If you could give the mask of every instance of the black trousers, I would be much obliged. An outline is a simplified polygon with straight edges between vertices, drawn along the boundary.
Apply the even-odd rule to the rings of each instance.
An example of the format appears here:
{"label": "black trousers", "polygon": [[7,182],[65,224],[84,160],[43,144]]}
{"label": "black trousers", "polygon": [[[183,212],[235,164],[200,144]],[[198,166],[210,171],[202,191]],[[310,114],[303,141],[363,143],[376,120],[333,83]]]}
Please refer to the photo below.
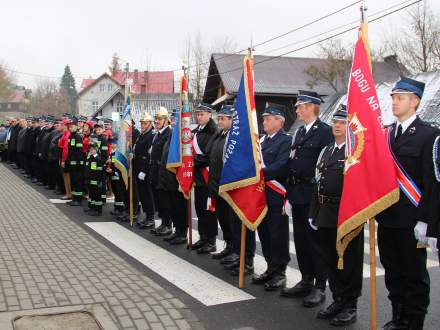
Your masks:
{"label": "black trousers", "polygon": [[411,315],[426,315],[430,300],[429,296],[430,292],[430,280],[426,265],[427,259],[427,254],[426,249],[418,249],[413,228],[391,228],[385,227],[379,224],[377,233],[380,258],[382,264],[385,270],[385,283],[389,293],[388,297],[392,303],[400,303],[404,305],[406,314]]}
{"label": "black trousers", "polygon": [[124,205],[125,197],[125,185],[123,180],[121,176],[111,176],[110,179],[112,189],[114,196],[114,210],[123,211],[124,209],[125,203]]}
{"label": "black trousers", "polygon": [[171,220],[170,208],[168,204],[167,204],[169,199],[168,195],[168,191],[167,191],[160,189],[154,189],[153,192],[154,200],[156,208],[156,209],[161,220],[161,224],[165,226],[171,226],[172,223]]}
{"label": "black trousers", "polygon": [[56,188],[58,177],[57,179],[57,174],[60,173],[58,169],[58,162],[56,161],[48,161],[47,164],[47,171],[48,175],[47,176],[47,181],[46,183],[52,190]]}
{"label": "black trousers", "polygon": [[89,203],[89,207],[92,209],[97,211],[101,213],[102,211],[102,207],[103,205],[101,195],[103,182],[101,181],[96,181],[99,183],[95,184],[91,184],[90,181],[88,185]]}
{"label": "black trousers", "polygon": [[[232,232],[233,248],[235,253],[239,254],[240,252],[241,240],[242,222],[237,215],[233,209],[229,205],[229,215],[231,223]],[[255,232],[250,230],[246,227],[245,255],[245,259],[246,263],[253,263],[253,259],[255,255],[256,241]]]}
{"label": "black trousers", "polygon": [[285,271],[286,267],[290,260],[289,247],[289,220],[288,215],[283,214],[283,205],[278,205],[276,206],[268,206],[268,211],[265,217],[257,229],[261,244],[263,254],[269,268],[274,270]]}
{"label": "black trousers", "polygon": [[12,149],[8,149],[8,158],[9,162],[13,163],[16,162],[16,158],[17,150]]}
{"label": "black trousers", "polygon": [[363,277],[364,238],[364,232],[362,229],[361,233],[350,242],[344,254],[344,270],[339,270],[337,266],[338,262],[338,255],[336,249],[337,228],[327,228],[319,227],[317,231],[318,237],[323,259],[327,267],[329,286],[335,300],[338,297],[350,300],[355,300],[361,296]]}
{"label": "black trousers", "polygon": [[17,152],[17,156],[16,154],[17,159],[16,163],[18,167],[21,167],[19,168],[24,169],[24,165],[25,155],[23,152]]}
{"label": "black trousers", "polygon": [[41,181],[45,186],[47,183],[47,163],[44,159],[40,158],[38,160],[38,172],[40,176],[40,177],[38,178],[40,183]]}
{"label": "black trousers", "polygon": [[176,230],[176,233],[180,235],[185,237],[187,236],[188,222],[187,202],[182,193],[178,191],[167,191],[166,196],[168,197],[167,206],[169,209],[169,213],[171,217],[172,222]]}
{"label": "black trousers", "polygon": [[69,167],[68,171],[70,175],[71,181],[72,195],[72,199],[78,201],[82,201],[84,188],[84,181],[82,167],[78,166],[74,166],[76,167]]}
{"label": "black trousers", "polygon": [[196,186],[194,191],[195,201],[195,209],[197,214],[198,220],[198,231],[201,239],[209,241],[215,244],[215,239],[218,233],[218,227],[215,215],[216,214],[212,212],[207,210],[207,201],[209,196],[207,188],[202,186]]}
{"label": "black trousers", "polygon": [[315,285],[319,288],[325,288],[327,279],[327,271],[321,255],[318,240],[317,232],[311,228],[308,220],[309,204],[294,204],[290,201],[292,206],[293,228],[293,234],[298,264],[303,279],[307,280],[311,280],[315,279],[316,281]]}
{"label": "black trousers", "polygon": [[32,158],[32,177],[37,179],[39,181],[40,176],[41,178],[40,171],[38,160],[38,156],[37,155],[33,155]]}
{"label": "black trousers", "polygon": [[139,199],[142,206],[142,210],[146,215],[147,219],[153,219],[154,217],[155,209],[154,200],[152,192],[151,184],[145,180],[141,180],[136,176],[136,186],[138,194]]}
{"label": "black trousers", "polygon": [[224,199],[220,197],[219,197],[215,199],[215,211],[216,217],[218,220],[223,236],[223,240],[227,242],[232,244],[233,243],[232,234],[232,227],[231,220],[229,216],[230,211],[230,207]]}
{"label": "black trousers", "polygon": [[33,173],[32,158],[33,158],[32,154],[25,154],[25,167],[26,173],[33,177]]}

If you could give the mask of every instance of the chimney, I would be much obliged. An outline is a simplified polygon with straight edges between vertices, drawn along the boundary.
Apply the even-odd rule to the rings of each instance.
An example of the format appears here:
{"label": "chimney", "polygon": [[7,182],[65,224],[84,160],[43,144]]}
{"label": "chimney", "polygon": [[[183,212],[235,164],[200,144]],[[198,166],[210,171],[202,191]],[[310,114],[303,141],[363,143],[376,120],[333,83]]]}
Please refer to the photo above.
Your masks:
{"label": "chimney", "polygon": [[144,93],[146,94],[147,92],[148,76],[148,72],[146,69],[144,72],[144,79],[142,88],[144,89]]}
{"label": "chimney", "polygon": [[138,70],[136,69],[135,68],[134,73],[133,84],[136,85],[138,84]]}

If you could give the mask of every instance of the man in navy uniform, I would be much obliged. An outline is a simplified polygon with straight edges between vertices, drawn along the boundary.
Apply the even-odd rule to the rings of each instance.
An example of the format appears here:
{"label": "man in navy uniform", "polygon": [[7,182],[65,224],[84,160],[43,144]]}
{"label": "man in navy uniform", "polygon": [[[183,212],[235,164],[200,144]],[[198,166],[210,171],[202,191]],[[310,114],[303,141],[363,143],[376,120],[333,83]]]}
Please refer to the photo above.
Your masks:
{"label": "man in navy uniform", "polygon": [[283,128],[285,120],[284,106],[272,104],[267,106],[263,114],[263,127],[266,134],[262,139],[261,146],[263,161],[263,169],[264,179],[266,183],[265,191],[268,210],[267,214],[259,226],[258,231],[264,257],[267,263],[267,270],[262,274],[253,276],[252,281],[255,284],[264,285],[265,290],[270,291],[285,287],[286,281],[286,267],[290,260],[289,247],[289,220],[284,208],[286,195],[285,189],[289,168],[289,156],[292,139],[284,132]]}
{"label": "man in navy uniform", "polygon": [[389,293],[388,297],[391,301],[393,314],[392,320],[385,325],[383,329],[409,329],[414,330],[423,328],[425,316],[429,304],[430,280],[426,265],[427,259],[426,248],[419,248],[417,243],[423,243],[426,239],[427,225],[431,220],[433,203],[429,203],[432,197],[434,178],[432,155],[433,144],[438,130],[423,122],[416,114],[421,99],[424,91],[425,83],[403,77],[396,84],[391,93],[393,114],[397,120],[389,129],[391,148],[397,163],[401,166],[408,177],[422,194],[419,202],[411,202],[402,189],[399,201],[378,215],[376,219],[379,223],[377,235],[380,259],[385,271],[385,283]]}
{"label": "man in navy uniform", "polygon": [[355,322],[357,318],[357,301],[361,294],[363,277],[364,235],[363,231],[350,242],[344,254],[344,270],[339,270],[337,266],[338,256],[335,245],[337,233],[338,214],[343,185],[345,157],[345,147],[347,116],[346,106],[341,104],[333,116],[332,130],[335,141],[323,149],[319,157],[316,168],[316,183],[312,197],[309,214],[311,227],[317,230],[318,239],[324,261],[328,271],[329,286],[333,296],[333,302],[326,308],[321,310],[316,317],[320,319],[331,319],[330,324],[337,326],[346,326]]}
{"label": "man in navy uniform", "polygon": [[195,200],[195,207],[198,219],[198,228],[200,240],[194,243],[192,248],[200,254],[204,254],[216,251],[216,238],[218,229],[214,211],[207,210],[208,200],[208,167],[204,159],[207,152],[207,147],[217,132],[217,126],[212,118],[212,108],[209,104],[201,103],[196,109],[196,114],[198,126],[193,131],[194,166],[195,186],[194,190]]}
{"label": "man in navy uniform", "polygon": [[161,224],[156,228],[151,229],[150,232],[158,236],[167,236],[172,233],[171,222],[171,216],[169,212],[169,205],[165,204],[168,199],[167,191],[161,189],[159,172],[162,158],[163,149],[166,142],[171,134],[171,129],[169,125],[169,117],[168,110],[161,106],[154,117],[154,124],[156,131],[149,151],[150,157],[149,180],[153,189],[154,203],[159,216],[161,219]]}
{"label": "man in navy uniform", "polygon": [[133,178],[135,179],[133,183],[133,189],[138,192],[134,194],[134,202],[135,214],[139,214],[139,199],[146,217],[137,223],[141,229],[154,227],[154,203],[151,185],[148,179],[148,177],[150,158],[149,150],[151,147],[154,136],[152,123],[154,118],[147,112],[144,113],[140,120],[141,132],[134,144],[133,149],[134,156],[133,159]]}
{"label": "man in navy uniform", "polygon": [[315,168],[318,157],[323,148],[334,141],[330,126],[324,123],[318,118],[320,106],[323,101],[316,92],[308,91],[299,91],[296,106],[296,112],[299,119],[304,121],[304,125],[299,128],[296,134],[291,148],[288,193],[288,200],[292,206],[293,228],[297,259],[302,278],[294,287],[282,290],[281,295],[285,297],[303,297],[303,307],[314,307],[324,301],[327,276],[325,266],[320,255],[317,234],[310,226],[308,219],[309,208],[315,180]]}

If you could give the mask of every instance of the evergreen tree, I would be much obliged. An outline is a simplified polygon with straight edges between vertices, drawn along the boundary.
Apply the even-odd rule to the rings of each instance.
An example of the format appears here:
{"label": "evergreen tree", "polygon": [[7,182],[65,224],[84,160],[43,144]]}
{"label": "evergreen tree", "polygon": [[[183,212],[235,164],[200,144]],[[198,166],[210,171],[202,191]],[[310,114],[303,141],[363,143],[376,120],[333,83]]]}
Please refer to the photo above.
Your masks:
{"label": "evergreen tree", "polygon": [[61,77],[60,92],[63,94],[67,101],[69,105],[69,111],[72,115],[76,113],[77,105],[77,100],[78,96],[75,84],[75,80],[71,72],[69,65],[66,65],[62,79]]}
{"label": "evergreen tree", "polygon": [[118,72],[122,71],[121,68],[121,60],[116,52],[115,52],[112,57],[112,61],[109,67],[108,68],[111,75],[112,75],[116,72]]}

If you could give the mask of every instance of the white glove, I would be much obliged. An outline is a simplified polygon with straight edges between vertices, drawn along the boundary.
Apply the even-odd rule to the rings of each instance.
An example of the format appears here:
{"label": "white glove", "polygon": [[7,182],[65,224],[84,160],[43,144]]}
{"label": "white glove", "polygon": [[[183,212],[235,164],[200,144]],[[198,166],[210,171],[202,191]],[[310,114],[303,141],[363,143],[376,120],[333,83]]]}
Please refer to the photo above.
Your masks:
{"label": "white glove", "polygon": [[437,238],[429,237],[427,237],[427,243],[433,252],[437,252],[438,248],[437,247]]}
{"label": "white glove", "polygon": [[420,241],[424,241],[426,240],[427,224],[423,222],[420,221],[419,220],[414,228],[414,232],[415,238],[420,242],[418,243],[423,243]]}
{"label": "white glove", "polygon": [[138,176],[138,180],[139,179],[143,181],[145,180],[146,174],[143,172],[139,172]]}
{"label": "white glove", "polygon": [[317,226],[313,225],[313,219],[311,218],[308,219],[310,227],[314,230],[316,231],[318,228]]}

